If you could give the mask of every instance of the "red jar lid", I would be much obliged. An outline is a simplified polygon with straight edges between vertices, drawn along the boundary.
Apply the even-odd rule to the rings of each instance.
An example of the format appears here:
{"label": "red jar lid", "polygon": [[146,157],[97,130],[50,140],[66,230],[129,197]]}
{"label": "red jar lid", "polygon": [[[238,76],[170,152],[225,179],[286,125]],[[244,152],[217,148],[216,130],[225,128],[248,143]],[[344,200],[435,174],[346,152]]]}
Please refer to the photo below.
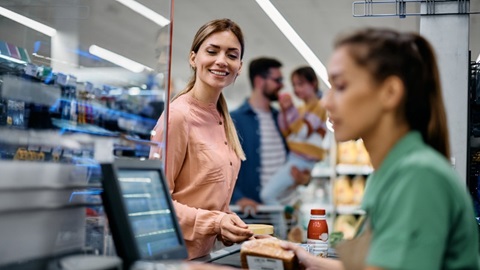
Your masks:
{"label": "red jar lid", "polygon": [[326,211],[325,213],[325,209],[311,209],[311,215],[325,215]]}

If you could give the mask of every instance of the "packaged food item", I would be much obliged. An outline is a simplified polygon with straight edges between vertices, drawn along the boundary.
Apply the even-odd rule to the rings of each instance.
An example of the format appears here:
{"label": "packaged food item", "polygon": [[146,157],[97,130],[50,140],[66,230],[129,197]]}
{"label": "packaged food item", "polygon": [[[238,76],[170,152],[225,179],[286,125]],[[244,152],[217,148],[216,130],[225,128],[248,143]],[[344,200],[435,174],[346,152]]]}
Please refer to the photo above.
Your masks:
{"label": "packaged food item", "polygon": [[247,224],[249,229],[255,234],[253,235],[273,235],[274,231],[274,227],[272,225],[262,224]]}
{"label": "packaged food item", "polygon": [[360,205],[363,198],[365,186],[365,178],[361,175],[356,175],[352,180],[352,186],[353,196],[352,203],[356,205]]}
{"label": "packaged food item", "polygon": [[357,153],[357,164],[362,165],[370,165],[371,167],[371,163],[369,154],[367,151],[363,142],[361,139],[356,141]]}
{"label": "packaged food item", "polygon": [[353,200],[353,190],[350,182],[350,178],[346,175],[342,175],[335,179],[334,184],[334,189],[333,193],[334,197],[334,203],[337,205],[348,205],[352,204]]}
{"label": "packaged food item", "polygon": [[338,149],[337,153],[338,163],[341,164],[356,164],[357,162],[358,149],[357,148],[356,142],[352,140],[353,141],[349,141],[338,143]]}
{"label": "packaged food item", "polygon": [[327,257],[328,245],[329,234],[328,225],[326,221],[326,214],[325,209],[311,209],[311,215],[307,231],[307,242],[312,248],[314,255],[326,258]]}
{"label": "packaged food item", "polygon": [[285,250],[280,246],[281,240],[271,237],[273,238],[265,238],[247,241],[243,243],[240,252],[241,263],[243,269],[262,269],[291,270],[302,269],[299,264],[298,259],[293,251]]}

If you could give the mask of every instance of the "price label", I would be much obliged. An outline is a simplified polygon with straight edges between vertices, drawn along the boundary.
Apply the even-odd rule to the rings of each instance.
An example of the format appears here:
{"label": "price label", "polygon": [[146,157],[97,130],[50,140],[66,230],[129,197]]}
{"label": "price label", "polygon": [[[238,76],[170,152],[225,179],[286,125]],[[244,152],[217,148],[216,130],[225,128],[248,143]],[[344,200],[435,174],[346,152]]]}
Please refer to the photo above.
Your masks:
{"label": "price label", "polygon": [[25,73],[30,76],[34,77],[36,76],[38,67],[36,65],[29,63],[25,68]]}
{"label": "price label", "polygon": [[58,73],[56,78],[56,82],[58,85],[65,86],[67,85],[67,75],[66,75],[62,73]]}
{"label": "price label", "polygon": [[284,270],[283,263],[283,261],[281,260],[276,259],[268,258],[253,256],[247,256],[247,260],[248,266],[249,269],[253,269],[272,270]]}

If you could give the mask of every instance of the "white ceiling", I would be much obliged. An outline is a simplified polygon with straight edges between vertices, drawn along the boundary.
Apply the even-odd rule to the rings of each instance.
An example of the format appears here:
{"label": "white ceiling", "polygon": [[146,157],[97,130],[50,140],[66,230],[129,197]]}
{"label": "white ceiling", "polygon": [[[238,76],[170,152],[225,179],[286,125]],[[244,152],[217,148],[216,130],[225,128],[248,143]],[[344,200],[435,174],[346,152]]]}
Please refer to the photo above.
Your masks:
{"label": "white ceiling", "polygon": [[[283,73],[286,79],[294,68],[307,63],[259,7],[255,0],[174,0],[173,33],[171,71],[175,89],[178,90],[183,87],[191,74],[187,60],[192,39],[198,28],[207,21],[217,18],[230,18],[239,24],[243,30],[246,44],[244,60],[244,71],[233,86],[225,90],[232,109],[248,95],[250,87],[247,78],[248,64],[251,59],[260,56],[276,57],[284,63]],[[86,51],[91,44],[103,46],[148,66],[155,67],[155,36],[160,27],[113,0],[0,0],[0,6],[5,7],[58,28],[72,29],[78,33],[78,48]],[[403,31],[419,31],[420,16],[409,16],[403,19],[396,17],[352,17],[352,0],[270,0],[325,65],[328,61],[334,38],[342,32],[365,26],[381,26],[394,28]],[[19,24],[0,16],[0,39],[26,48],[32,53],[34,41],[41,41],[43,48],[48,47],[50,42],[49,38],[32,30],[27,29]],[[470,15],[470,46],[472,53],[472,58],[476,59],[480,51],[480,15]],[[165,16],[170,17],[170,0],[137,0],[142,4]],[[92,73],[87,67],[91,66],[112,67],[107,63],[100,63],[80,57],[78,61],[83,68],[78,73]],[[480,0],[471,0],[470,11],[480,11]],[[384,6],[374,11],[385,13],[393,12],[392,7]],[[102,70],[98,68],[93,72],[97,78],[102,76]],[[416,11],[418,4],[409,5],[409,11]],[[287,91],[292,91],[288,79],[285,87]],[[128,76],[122,75],[115,79],[127,80]],[[112,73],[107,76],[103,76],[105,82]]]}
{"label": "white ceiling", "polygon": [[[215,18],[229,18],[238,23],[244,32],[246,45],[244,60],[244,72],[238,79],[234,86],[227,89],[225,93],[231,103],[231,107],[235,107],[250,91],[247,72],[249,60],[259,56],[269,56],[278,58],[284,65],[283,71],[286,79],[294,68],[307,63],[260,8],[254,0],[203,0],[199,1],[185,0],[175,0],[174,9],[172,72],[176,88],[182,88],[181,81],[187,81],[190,74],[187,61],[188,51],[195,32],[203,23]],[[327,64],[331,53],[334,39],[340,33],[364,26],[380,26],[393,28],[403,31],[413,31],[418,32],[420,27],[420,16],[408,16],[403,19],[396,17],[352,17],[352,0],[270,0],[273,4],[303,39],[323,63]],[[470,46],[475,59],[480,52],[480,15],[471,15],[470,25],[471,39]],[[379,13],[389,13],[393,11],[391,6],[383,5],[379,8],[374,10]],[[471,10],[480,11],[480,1],[474,0],[471,4]],[[418,6],[409,5],[407,9],[418,12]],[[287,79],[285,86],[286,91],[291,91],[291,86]],[[356,9],[357,14],[362,11]]]}

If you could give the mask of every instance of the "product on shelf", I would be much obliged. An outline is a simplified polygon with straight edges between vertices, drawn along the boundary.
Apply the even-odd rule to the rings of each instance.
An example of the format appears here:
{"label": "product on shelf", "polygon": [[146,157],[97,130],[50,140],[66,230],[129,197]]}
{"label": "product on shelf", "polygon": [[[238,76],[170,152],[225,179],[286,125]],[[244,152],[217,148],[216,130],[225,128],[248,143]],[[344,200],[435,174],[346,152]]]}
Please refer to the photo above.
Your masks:
{"label": "product on shelf", "polygon": [[362,165],[367,165],[371,166],[370,156],[369,155],[362,140],[361,139],[356,141],[357,155],[357,164]]}
{"label": "product on shelf", "polygon": [[355,141],[349,141],[345,142],[342,142],[338,144],[338,155],[337,153],[338,159],[338,163],[341,164],[356,164],[357,162],[358,149]]}
{"label": "product on shelf", "polygon": [[365,186],[365,178],[361,175],[356,175],[352,180],[352,184],[353,198],[352,203],[356,205],[360,205],[363,198]]}
{"label": "product on shelf", "polygon": [[371,166],[370,158],[368,153],[364,145],[363,140],[359,139],[360,140],[353,140],[339,143],[337,149],[338,147],[338,163],[341,164],[362,165]]}
{"label": "product on shelf", "polygon": [[353,199],[354,195],[352,187],[350,182],[350,178],[349,177],[345,175],[341,175],[334,180],[334,192],[333,190],[334,204],[337,205],[349,205],[353,203]]}
{"label": "product on shelf", "polygon": [[[0,57],[0,82],[3,78],[0,88],[0,126],[4,126],[23,129],[31,128],[38,129],[59,129],[70,132],[79,132],[97,135],[114,136],[125,133],[131,136],[136,136],[141,139],[149,140],[151,132],[164,108],[163,96],[165,91],[157,88],[154,80],[148,84],[151,88],[130,85],[126,86],[122,85],[116,86],[102,84],[95,86],[91,82],[77,81],[77,74],[69,74],[45,65],[37,65],[33,63],[17,63]],[[59,90],[59,97],[54,96],[51,90]],[[11,96],[4,93],[16,94]],[[154,78],[153,74],[149,77]]]}

